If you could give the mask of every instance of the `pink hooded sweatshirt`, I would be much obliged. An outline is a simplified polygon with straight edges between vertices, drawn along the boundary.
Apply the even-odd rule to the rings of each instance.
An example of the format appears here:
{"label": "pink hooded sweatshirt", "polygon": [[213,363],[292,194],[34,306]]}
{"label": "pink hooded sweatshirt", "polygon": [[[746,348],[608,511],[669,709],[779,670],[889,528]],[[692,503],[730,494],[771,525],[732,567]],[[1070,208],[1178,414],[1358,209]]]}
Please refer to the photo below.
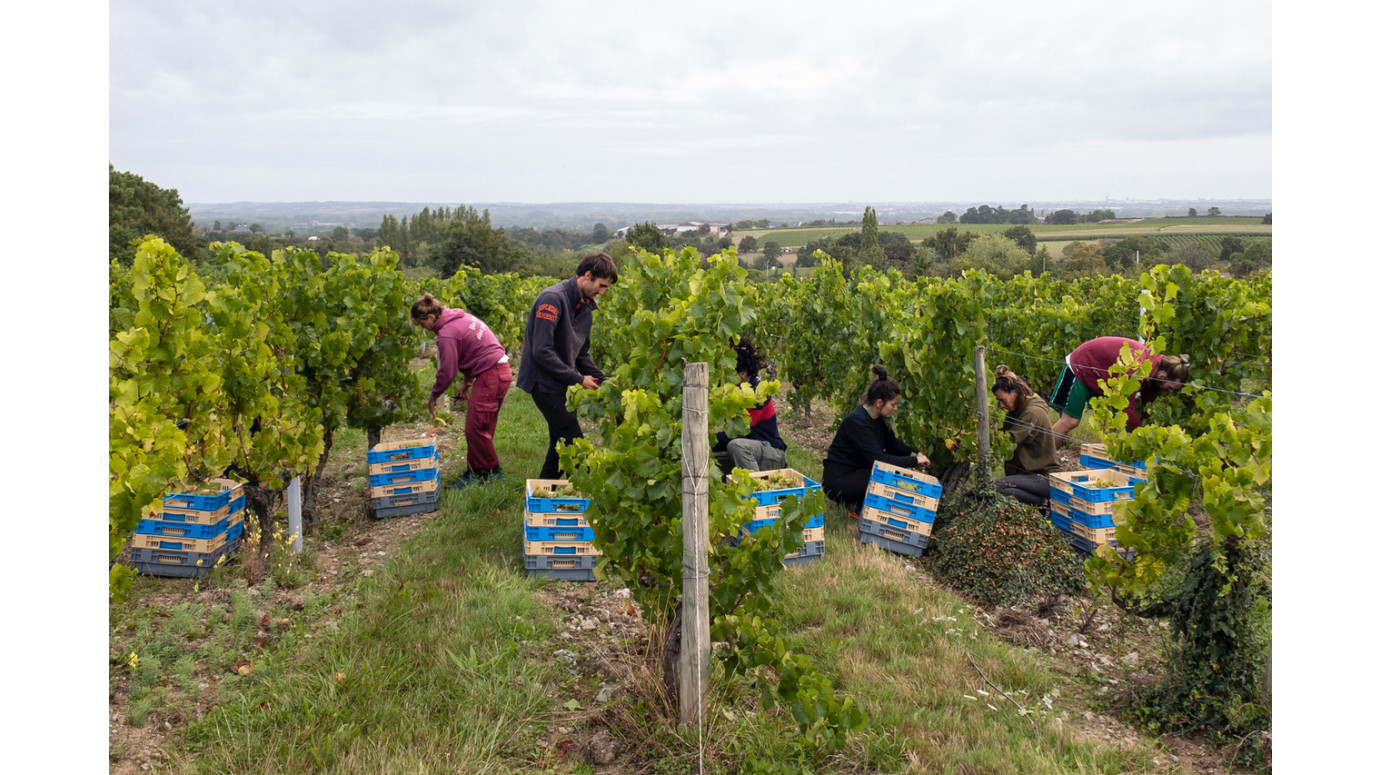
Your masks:
{"label": "pink hooded sweatshirt", "polygon": [[439,358],[437,376],[431,392],[431,399],[437,399],[449,388],[458,371],[471,379],[490,369],[507,355],[504,348],[484,322],[460,309],[443,309],[435,329]]}

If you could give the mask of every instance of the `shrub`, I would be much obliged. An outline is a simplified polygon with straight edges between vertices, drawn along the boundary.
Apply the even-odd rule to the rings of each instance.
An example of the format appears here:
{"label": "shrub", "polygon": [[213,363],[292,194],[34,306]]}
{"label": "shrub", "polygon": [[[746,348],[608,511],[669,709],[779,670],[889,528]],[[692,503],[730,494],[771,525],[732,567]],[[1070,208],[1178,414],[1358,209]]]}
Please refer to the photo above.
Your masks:
{"label": "shrub", "polygon": [[1258,544],[1230,537],[1219,545],[1207,541],[1189,561],[1180,591],[1157,602],[1127,609],[1146,618],[1167,618],[1171,625],[1173,644],[1166,677],[1139,700],[1139,713],[1152,730],[1167,729],[1179,732],[1204,733],[1215,743],[1237,743],[1240,760],[1251,766],[1262,757],[1260,738],[1254,734],[1270,727],[1270,709],[1264,686],[1270,633],[1260,610],[1270,599],[1264,554]]}
{"label": "shrub", "polygon": [[998,494],[990,482],[975,482],[944,500],[940,513],[945,517],[937,524],[931,545],[930,566],[939,577],[958,590],[969,593],[985,606],[1011,605],[1039,598],[1079,591],[1086,585],[1081,560],[1058,534],[1048,519],[1029,506]]}

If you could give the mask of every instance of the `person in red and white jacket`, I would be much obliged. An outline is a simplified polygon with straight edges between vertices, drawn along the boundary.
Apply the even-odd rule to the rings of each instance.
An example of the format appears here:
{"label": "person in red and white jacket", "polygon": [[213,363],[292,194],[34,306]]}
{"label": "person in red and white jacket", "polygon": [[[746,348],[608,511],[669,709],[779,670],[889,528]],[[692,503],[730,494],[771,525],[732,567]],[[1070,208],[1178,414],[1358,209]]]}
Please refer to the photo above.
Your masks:
{"label": "person in red and white jacket", "polygon": [[[746,436],[730,439],[724,432],[718,432],[712,452],[722,468],[743,468],[750,471],[774,470],[786,467],[786,444],[779,434],[774,401],[770,396],[764,402],[749,410],[750,428]],[[755,389],[759,383],[760,360],[750,339],[744,335],[734,348],[737,353],[736,371],[740,380]]]}
{"label": "person in red and white jacket", "polygon": [[438,400],[452,384],[457,374],[463,374],[464,378],[456,396],[457,400],[467,400],[465,419],[468,470],[448,488],[459,489],[478,482],[501,477],[503,472],[494,445],[497,417],[513,379],[507,352],[491,330],[481,319],[460,309],[447,309],[428,292],[413,303],[411,317],[421,327],[437,336],[438,369],[428,405],[433,414]]}

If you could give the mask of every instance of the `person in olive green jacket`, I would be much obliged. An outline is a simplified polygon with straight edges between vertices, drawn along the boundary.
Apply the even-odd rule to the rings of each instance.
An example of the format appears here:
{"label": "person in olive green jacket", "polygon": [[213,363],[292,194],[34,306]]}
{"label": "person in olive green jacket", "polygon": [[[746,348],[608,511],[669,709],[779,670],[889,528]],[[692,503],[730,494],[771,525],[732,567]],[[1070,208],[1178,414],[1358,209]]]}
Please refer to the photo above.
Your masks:
{"label": "person in olive green jacket", "polygon": [[996,368],[993,389],[998,405],[1007,412],[1002,430],[1008,433],[1017,446],[1012,458],[1004,464],[1005,476],[994,482],[999,493],[1044,510],[1049,506],[1049,483],[1047,474],[1059,470],[1047,403],[1031,389],[1024,379],[1010,371],[1004,364]]}

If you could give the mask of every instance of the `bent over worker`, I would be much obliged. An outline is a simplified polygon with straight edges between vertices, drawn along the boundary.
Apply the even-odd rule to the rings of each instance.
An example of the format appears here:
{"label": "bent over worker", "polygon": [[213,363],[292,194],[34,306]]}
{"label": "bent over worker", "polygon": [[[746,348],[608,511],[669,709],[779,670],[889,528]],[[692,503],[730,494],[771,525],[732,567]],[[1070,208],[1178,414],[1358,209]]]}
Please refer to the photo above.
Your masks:
{"label": "bent over worker", "polygon": [[458,373],[465,375],[456,398],[467,401],[465,427],[467,471],[447,489],[461,489],[471,484],[501,477],[502,469],[493,442],[499,412],[513,380],[507,351],[483,321],[461,309],[447,309],[428,292],[415,301],[411,310],[412,320],[437,336],[438,369],[428,405],[433,414],[439,398],[444,395]]}

